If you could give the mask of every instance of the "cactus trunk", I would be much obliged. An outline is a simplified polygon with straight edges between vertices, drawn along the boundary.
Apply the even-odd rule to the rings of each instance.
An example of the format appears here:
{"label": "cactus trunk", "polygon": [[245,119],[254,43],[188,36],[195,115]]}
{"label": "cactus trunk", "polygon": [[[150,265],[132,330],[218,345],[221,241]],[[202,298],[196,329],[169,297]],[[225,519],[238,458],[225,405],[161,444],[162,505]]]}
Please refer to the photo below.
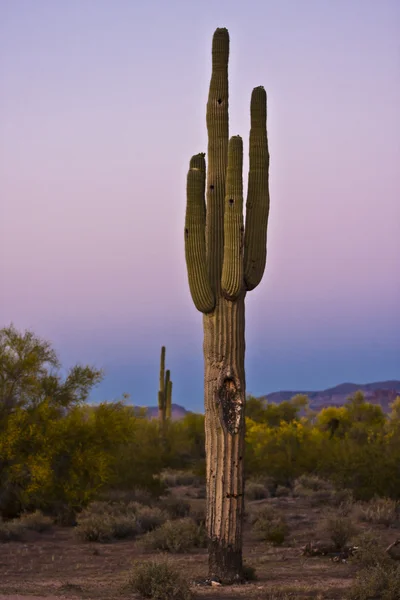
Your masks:
{"label": "cactus trunk", "polygon": [[222,297],[212,314],[204,316],[205,405],[206,461],[207,501],[207,525],[209,552],[209,575],[225,581],[233,581],[241,578],[242,568],[242,549],[243,495],[244,488],[243,465],[245,425],[243,410],[245,397],[245,382],[244,359],[245,348],[244,329],[244,292],[234,304]]}
{"label": "cactus trunk", "polygon": [[266,126],[266,93],[263,87],[255,88],[252,93],[250,110],[251,114],[248,189],[246,205],[246,223],[244,227],[242,170],[243,154],[242,139],[238,136],[229,137],[228,124],[228,77],[229,35],[227,29],[217,29],[213,37],[212,56],[212,71],[207,108],[208,150],[208,166],[206,174],[205,154],[192,156],[187,179],[187,204],[185,224],[185,251],[190,291],[196,308],[204,314],[205,409],[207,497],[207,527],[209,547],[209,574],[226,582],[242,580],[242,538],[244,479],[243,475],[245,422],[244,416],[245,402],[245,294],[259,285],[265,268],[267,227],[269,208],[268,174],[269,160]]}

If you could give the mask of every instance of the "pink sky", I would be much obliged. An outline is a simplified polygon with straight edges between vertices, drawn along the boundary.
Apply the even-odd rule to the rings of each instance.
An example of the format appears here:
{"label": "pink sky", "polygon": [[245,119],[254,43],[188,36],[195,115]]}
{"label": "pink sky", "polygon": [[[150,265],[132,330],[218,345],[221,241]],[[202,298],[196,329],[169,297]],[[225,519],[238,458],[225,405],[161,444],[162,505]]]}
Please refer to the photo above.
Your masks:
{"label": "pink sky", "polygon": [[322,388],[349,379],[360,382],[400,377],[400,65],[399,61],[400,3],[395,0],[312,0],[258,1],[180,2],[114,0],[54,2],[47,0],[4,0],[0,6],[0,281],[0,324],[32,329],[53,342],[66,362],[94,362],[108,371],[107,395],[131,392],[134,400],[154,403],[159,347],[166,344],[175,378],[176,401],[200,406],[202,377],[201,317],[192,306],[186,278],[183,242],[186,173],[190,156],[206,149],[205,109],[210,73],[211,37],[216,26],[227,26],[231,39],[230,78],[230,133],[242,134],[247,152],[251,88],[263,84],[268,94],[268,126],[271,160],[271,202],[267,270],[261,285],[247,297],[248,390],[257,394],[284,387]]}

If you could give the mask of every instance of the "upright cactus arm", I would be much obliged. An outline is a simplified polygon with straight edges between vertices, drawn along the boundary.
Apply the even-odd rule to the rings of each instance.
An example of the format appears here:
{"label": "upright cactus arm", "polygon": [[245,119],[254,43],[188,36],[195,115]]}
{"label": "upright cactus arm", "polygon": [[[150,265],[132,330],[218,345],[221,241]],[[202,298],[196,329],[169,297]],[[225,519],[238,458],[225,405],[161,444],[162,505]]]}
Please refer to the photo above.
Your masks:
{"label": "upright cactus arm", "polygon": [[215,308],[215,296],[212,290],[208,276],[206,257],[206,241],[205,237],[206,221],[205,190],[206,170],[204,154],[199,154],[192,157],[187,178],[187,203],[185,223],[185,252],[189,284],[191,295],[196,308],[203,313],[209,313]]}
{"label": "upright cactus arm", "polygon": [[207,204],[206,229],[207,263],[210,284],[214,293],[218,293],[220,289],[224,247],[224,217],[225,181],[227,164],[229,131],[228,98],[228,69],[229,47],[229,34],[226,28],[217,28],[214,34],[212,45],[212,74],[210,83],[206,114],[208,134]]}
{"label": "upright cactus arm", "polygon": [[166,417],[167,419],[171,419],[172,409],[172,382],[173,381],[169,380],[166,392]]}
{"label": "upright cactus arm", "polygon": [[166,350],[165,346],[162,346],[161,350],[160,363],[159,385],[159,390],[163,395],[164,391],[164,387],[165,369],[165,360]]}
{"label": "upright cactus arm", "polygon": [[249,162],[248,193],[246,207],[246,212],[244,262],[244,277],[247,290],[253,290],[260,282],[264,272],[266,261],[266,255],[267,229],[269,210],[269,157],[266,124],[267,106],[265,89],[261,86],[253,89],[251,100],[251,124],[249,148]]}
{"label": "upright cactus arm", "polygon": [[228,160],[226,184],[226,193],[224,217],[224,247],[222,277],[222,291],[225,297],[230,300],[235,300],[239,295],[243,287],[243,240],[244,234],[243,211],[243,182],[242,177],[243,155],[243,145],[241,136],[235,136],[230,139],[228,149]]}

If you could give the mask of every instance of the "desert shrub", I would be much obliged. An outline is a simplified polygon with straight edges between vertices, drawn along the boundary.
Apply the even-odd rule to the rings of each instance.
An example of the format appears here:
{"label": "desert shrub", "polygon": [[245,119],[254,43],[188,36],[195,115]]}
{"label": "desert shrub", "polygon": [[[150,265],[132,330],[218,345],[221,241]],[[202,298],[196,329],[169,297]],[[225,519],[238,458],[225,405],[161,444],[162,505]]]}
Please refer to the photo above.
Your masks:
{"label": "desert shrub", "polygon": [[334,490],[331,495],[329,501],[330,505],[337,508],[341,510],[344,516],[347,516],[344,514],[347,510],[347,514],[353,509],[354,499],[352,491],[348,489],[342,489],[340,490]]}
{"label": "desert shrub", "polygon": [[330,504],[332,496],[334,492],[333,487],[331,483],[314,475],[307,475],[305,474],[296,479],[293,490],[294,496],[309,500],[312,506],[317,506],[323,504]]}
{"label": "desert shrub", "polygon": [[180,573],[167,562],[149,562],[137,562],[133,567],[129,575],[127,587],[131,590],[139,594],[144,598],[155,600],[191,600],[192,596],[188,582],[182,577]]}
{"label": "desert shrub", "polygon": [[254,481],[247,481],[245,488],[245,495],[246,499],[251,501],[254,500],[259,500],[267,498],[270,496],[269,492],[266,486],[260,482]]}
{"label": "desert shrub", "polygon": [[294,487],[294,491],[296,495],[300,495],[304,490],[317,491],[333,491],[333,486],[330,482],[319,477],[315,475],[308,474],[304,474],[296,479]]}
{"label": "desert shrub", "polygon": [[0,542],[19,541],[23,540],[25,536],[26,528],[18,521],[20,520],[6,521],[6,522],[0,519]]}
{"label": "desert shrub", "polygon": [[195,547],[204,547],[206,544],[206,533],[203,525],[197,525],[193,519],[189,518],[172,521],[167,521],[160,527],[148,533],[138,542],[141,547],[146,550],[157,550],[175,553],[183,553]]}
{"label": "desert shrub", "polygon": [[335,515],[327,518],[322,524],[322,528],[333,543],[337,549],[341,549],[356,535],[358,531],[350,518]]}
{"label": "desert shrub", "polygon": [[75,532],[76,536],[83,541],[104,543],[109,542],[115,539],[122,539],[130,537],[135,537],[139,531],[137,520],[135,515],[119,514],[115,515],[99,514],[92,514],[88,515],[78,516],[78,523]]}
{"label": "desert shrub", "polygon": [[168,513],[172,519],[177,518],[183,518],[189,515],[190,511],[190,504],[186,501],[181,498],[172,495],[161,499],[159,504],[160,508]]}
{"label": "desert shrub", "polygon": [[288,527],[285,518],[271,506],[264,506],[263,508],[255,513],[251,521],[256,532],[258,532],[262,539],[275,545],[279,545],[283,543],[288,533]]}
{"label": "desert shrub", "polygon": [[352,560],[361,568],[367,568],[379,565],[392,563],[392,559],[387,555],[380,539],[375,532],[369,531],[364,531],[354,539],[354,543],[357,549],[355,556]]}
{"label": "desert shrub", "polygon": [[154,504],[158,497],[154,490],[144,489],[139,487],[134,489],[124,490],[108,490],[102,493],[99,497],[102,501],[109,503],[117,503],[128,504],[135,501],[136,503],[149,506]]}
{"label": "desert shrub", "polygon": [[275,492],[275,496],[278,497],[287,497],[291,495],[291,490],[289,487],[282,485],[278,485],[276,488]]}
{"label": "desert shrub", "polygon": [[245,580],[246,581],[255,581],[257,580],[256,569],[250,565],[246,564],[243,565],[242,573]]}
{"label": "desert shrub", "polygon": [[199,525],[203,524],[204,525],[205,525],[206,517],[206,508],[204,507],[201,507],[197,508],[191,509],[190,513],[190,517]]}
{"label": "desert shrub", "polygon": [[161,475],[161,479],[168,487],[185,486],[198,485],[201,483],[201,479],[193,473],[189,471],[177,471],[170,470],[164,471]]}
{"label": "desert shrub", "polygon": [[144,533],[151,531],[162,525],[167,519],[166,512],[157,507],[153,507],[143,506],[139,505],[136,510],[136,517],[137,525],[140,531]]}
{"label": "desert shrub", "polygon": [[126,505],[122,503],[118,502],[95,501],[91,503],[80,513],[79,518],[81,520],[95,515],[98,516],[112,516],[117,514],[121,514],[122,512],[126,512]]}
{"label": "desert shrub", "polygon": [[43,532],[48,530],[53,527],[53,521],[50,517],[46,516],[40,511],[36,510],[35,512],[29,513],[24,513],[20,515],[19,521],[21,525],[26,529],[31,530],[38,532]]}
{"label": "desert shrub", "polygon": [[349,600],[398,600],[400,587],[400,565],[388,564],[380,564],[363,569],[357,573],[356,579],[350,589],[348,596]]}
{"label": "desert shrub", "polygon": [[92,515],[82,519],[78,519],[78,523],[74,531],[75,534],[80,540],[88,542],[98,542],[103,543],[111,541],[113,538],[113,532],[112,523],[110,517],[103,515]]}
{"label": "desert shrub", "polygon": [[206,497],[206,487],[204,486],[200,486],[195,492],[195,497],[198,499],[205,499]]}
{"label": "desert shrub", "polygon": [[394,500],[386,498],[375,498],[367,503],[360,504],[358,505],[359,511],[359,520],[378,525],[384,525],[388,527],[399,525],[400,521],[400,504]]}

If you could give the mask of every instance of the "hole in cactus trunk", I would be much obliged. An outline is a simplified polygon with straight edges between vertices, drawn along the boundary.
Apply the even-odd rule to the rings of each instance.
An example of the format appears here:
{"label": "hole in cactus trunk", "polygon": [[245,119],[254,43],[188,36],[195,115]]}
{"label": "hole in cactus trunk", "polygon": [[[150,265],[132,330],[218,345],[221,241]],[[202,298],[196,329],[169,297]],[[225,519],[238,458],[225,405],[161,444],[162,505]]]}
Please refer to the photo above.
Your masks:
{"label": "hole in cactus trunk", "polygon": [[187,238],[189,234],[189,231],[186,227],[185,229],[185,237]]}
{"label": "hole in cactus trunk", "polygon": [[234,200],[233,199],[229,199],[229,204],[232,205],[234,204]]}
{"label": "hole in cactus trunk", "polygon": [[222,104],[222,100],[220,97],[217,101],[220,106]]}
{"label": "hole in cactus trunk", "polygon": [[234,379],[228,376],[229,377],[225,377],[219,389],[218,394],[219,402],[222,409],[222,418],[227,430],[231,434],[236,434],[238,433],[241,421],[243,408],[243,403],[240,390]]}
{"label": "hole in cactus trunk", "polygon": [[214,186],[212,183],[210,186],[210,190],[214,190]]}

